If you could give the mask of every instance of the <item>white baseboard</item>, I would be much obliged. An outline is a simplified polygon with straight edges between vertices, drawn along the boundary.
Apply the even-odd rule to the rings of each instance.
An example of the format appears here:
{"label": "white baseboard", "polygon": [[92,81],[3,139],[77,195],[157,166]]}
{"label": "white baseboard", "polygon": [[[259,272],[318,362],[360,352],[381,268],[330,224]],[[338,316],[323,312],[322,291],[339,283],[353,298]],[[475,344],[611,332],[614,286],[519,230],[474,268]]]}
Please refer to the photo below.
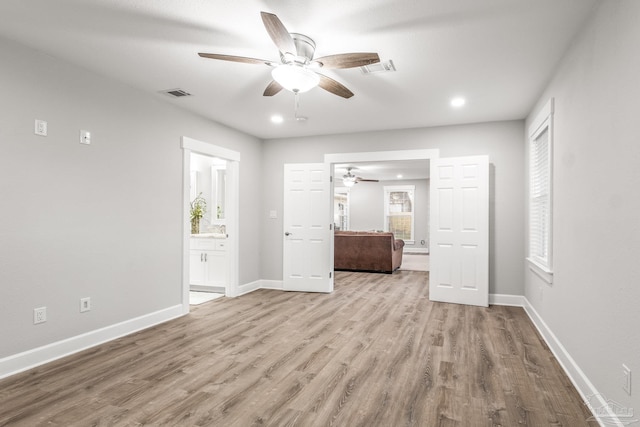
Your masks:
{"label": "white baseboard", "polygon": [[252,282],[241,285],[238,286],[238,296],[244,295],[254,291],[261,288],[260,287],[261,280],[257,280]]}
{"label": "white baseboard", "polygon": [[417,248],[405,247],[403,251],[404,254],[429,254],[429,249],[427,248]]}
{"label": "white baseboard", "polygon": [[514,306],[523,307],[525,300],[524,296],[519,295],[503,294],[489,294],[489,304],[491,305]]}
{"label": "white baseboard", "polygon": [[180,304],[119,323],[69,338],[4,358],[0,360],[0,379],[35,367],[92,347],[153,326],[184,315],[182,303]]}
{"label": "white baseboard", "polygon": [[283,290],[283,282],[276,280],[262,280],[262,279],[239,286],[239,292],[237,296],[244,295],[259,289],[266,289]]}
{"label": "white baseboard", "polygon": [[259,286],[263,289],[284,290],[283,284],[283,280],[261,280],[261,286]]}

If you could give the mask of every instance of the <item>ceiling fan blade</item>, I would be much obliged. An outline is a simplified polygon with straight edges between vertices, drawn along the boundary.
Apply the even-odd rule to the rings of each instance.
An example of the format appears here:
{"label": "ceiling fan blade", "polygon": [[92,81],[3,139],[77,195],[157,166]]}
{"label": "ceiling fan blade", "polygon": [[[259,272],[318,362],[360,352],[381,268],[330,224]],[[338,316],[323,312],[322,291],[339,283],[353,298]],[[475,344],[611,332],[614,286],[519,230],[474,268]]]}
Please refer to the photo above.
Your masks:
{"label": "ceiling fan blade", "polygon": [[274,43],[282,54],[289,53],[297,56],[297,50],[294,42],[291,36],[285,27],[276,15],[265,12],[261,12],[261,16],[265,27],[269,35]]}
{"label": "ceiling fan blade", "polygon": [[356,180],[360,182],[379,182],[379,180],[375,179],[365,179],[358,177],[356,177]]}
{"label": "ceiling fan blade", "polygon": [[333,69],[342,69],[358,67],[372,64],[380,62],[379,54],[375,53],[346,53],[340,54],[331,55],[315,59],[311,64],[321,64],[322,68]]}
{"label": "ceiling fan blade", "polygon": [[272,96],[280,92],[283,88],[279,83],[274,80],[269,83],[269,84],[266,88],[263,94],[263,96]]}
{"label": "ceiling fan blade", "polygon": [[205,58],[221,60],[236,62],[254,64],[265,64],[270,66],[274,65],[272,61],[265,60],[254,58],[245,57],[228,55],[207,53],[198,53],[199,56]]}
{"label": "ceiling fan blade", "polygon": [[350,90],[340,83],[328,77],[318,73],[320,79],[319,86],[323,89],[329,92],[347,99],[355,95]]}

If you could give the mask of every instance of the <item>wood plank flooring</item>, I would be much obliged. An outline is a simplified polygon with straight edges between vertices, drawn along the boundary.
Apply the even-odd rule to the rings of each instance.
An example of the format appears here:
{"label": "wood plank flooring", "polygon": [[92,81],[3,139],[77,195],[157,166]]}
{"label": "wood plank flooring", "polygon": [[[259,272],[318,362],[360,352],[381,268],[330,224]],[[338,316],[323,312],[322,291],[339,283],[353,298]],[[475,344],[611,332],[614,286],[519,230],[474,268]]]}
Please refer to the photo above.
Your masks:
{"label": "wood plank flooring", "polygon": [[336,272],[335,292],[329,295],[262,290],[234,299],[223,298],[194,307],[190,315],[51,363],[0,381],[0,426],[138,426],[142,425],[217,426],[579,426],[596,425],[585,405],[521,308],[495,306],[484,308],[429,302],[428,297],[428,272],[398,271],[394,275]]}

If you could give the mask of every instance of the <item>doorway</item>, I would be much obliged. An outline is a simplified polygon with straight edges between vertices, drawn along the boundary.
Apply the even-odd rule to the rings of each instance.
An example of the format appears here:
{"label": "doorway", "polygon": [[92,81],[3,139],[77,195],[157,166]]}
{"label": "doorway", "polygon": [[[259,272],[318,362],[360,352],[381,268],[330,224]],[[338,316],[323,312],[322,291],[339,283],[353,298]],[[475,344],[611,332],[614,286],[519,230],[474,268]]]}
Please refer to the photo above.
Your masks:
{"label": "doorway", "polygon": [[[439,150],[397,150],[399,151],[348,153],[325,154],[325,163],[329,163],[332,174],[332,194],[335,194],[336,189],[349,184],[348,179],[344,179],[340,167],[356,169],[365,165],[371,165],[372,175],[365,178],[376,178],[370,185],[374,187],[375,196],[371,195],[367,197],[368,202],[363,212],[367,212],[363,218],[355,218],[353,226],[359,229],[385,230],[387,226],[387,218],[383,200],[382,186],[376,185],[375,180],[390,181],[397,179],[430,178],[430,162],[439,158]],[[413,221],[411,228],[414,239],[407,240],[410,244],[405,247],[415,253],[422,253],[425,258],[429,251],[429,246],[430,190],[426,188],[427,200],[420,201],[425,204],[420,208],[426,211],[426,215]],[[410,174],[404,173],[401,178],[396,175],[401,172],[395,169],[404,163],[409,169],[413,169]],[[357,184],[352,183],[346,190],[348,192],[358,185],[363,187],[367,186],[367,179]],[[369,168],[364,167],[360,172],[364,173],[369,172]],[[350,227],[351,218],[344,221]],[[373,175],[373,170],[377,170],[377,174]],[[348,201],[352,201],[351,197]]]}
{"label": "doorway", "polygon": [[425,159],[411,160],[364,162],[334,164],[334,226],[337,231],[378,231],[393,232],[395,237],[404,241],[404,254],[413,253],[428,254],[429,242],[429,199],[430,161]]}
{"label": "doorway", "polygon": [[[404,150],[397,151],[325,154],[325,163],[332,171],[335,164],[348,163],[423,159],[430,160],[430,241],[429,250],[431,259],[430,271],[430,299],[441,301],[484,306],[488,304],[488,156],[473,156],[453,158],[440,158],[438,150]],[[333,238],[329,249],[334,253]],[[333,180],[331,195],[335,185]]]}
{"label": "doorway", "polygon": [[[190,311],[189,294],[191,286],[191,263],[200,260],[203,266],[202,271],[206,276],[208,263],[215,266],[216,255],[224,254],[225,283],[224,293],[228,298],[238,295],[238,272],[239,174],[240,153],[205,142],[182,136],[183,162],[183,252],[182,297],[183,314]],[[202,234],[212,234],[205,239],[195,240],[198,245],[212,243],[207,241],[212,240],[216,248],[202,248],[201,253],[194,258],[192,247],[192,239],[191,204],[194,198],[200,196],[198,186],[191,184],[198,181],[197,172],[194,176],[194,160],[202,157],[219,160],[209,162],[209,174],[204,178],[200,188],[205,189],[208,195],[202,199],[209,204],[209,216],[204,224],[206,228]],[[201,227],[203,221],[199,221]]]}

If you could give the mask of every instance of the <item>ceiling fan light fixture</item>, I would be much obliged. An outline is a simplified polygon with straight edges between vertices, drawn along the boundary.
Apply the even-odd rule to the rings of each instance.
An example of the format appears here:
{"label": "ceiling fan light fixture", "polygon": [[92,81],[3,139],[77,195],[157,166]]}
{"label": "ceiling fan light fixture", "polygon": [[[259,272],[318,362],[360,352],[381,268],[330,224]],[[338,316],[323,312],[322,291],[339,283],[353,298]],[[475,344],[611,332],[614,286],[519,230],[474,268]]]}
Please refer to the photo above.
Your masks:
{"label": "ceiling fan light fixture", "polygon": [[343,185],[346,187],[352,187],[355,185],[356,181],[356,177],[354,176],[345,176],[343,179]]}
{"label": "ceiling fan light fixture", "polygon": [[293,64],[282,64],[272,70],[272,78],[284,88],[292,92],[296,92],[301,93],[306,92],[315,87],[319,84],[320,78],[318,74],[299,65]]}

